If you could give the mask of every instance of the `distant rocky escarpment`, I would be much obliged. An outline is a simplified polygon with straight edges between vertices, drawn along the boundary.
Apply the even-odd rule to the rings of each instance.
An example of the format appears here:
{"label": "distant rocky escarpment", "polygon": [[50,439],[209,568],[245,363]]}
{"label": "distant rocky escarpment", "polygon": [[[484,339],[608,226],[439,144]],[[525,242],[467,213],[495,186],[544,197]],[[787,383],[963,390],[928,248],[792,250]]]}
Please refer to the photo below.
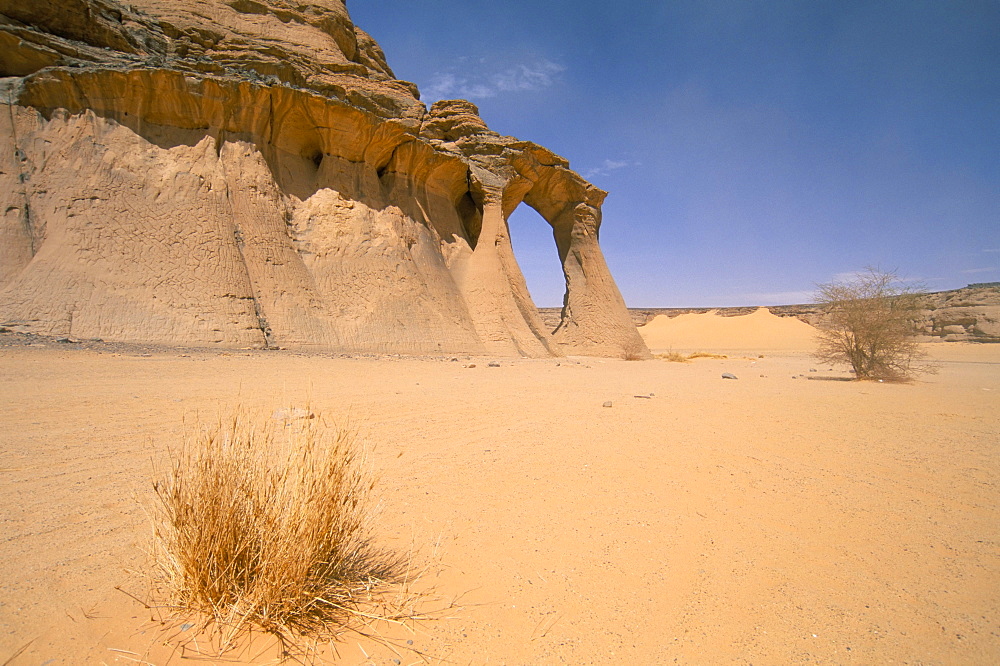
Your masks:
{"label": "distant rocky escarpment", "polygon": [[926,335],[952,341],[1000,342],[1000,282],[991,284],[971,285],[961,289],[928,294],[925,301],[926,305],[922,327]]}
{"label": "distant rocky escarpment", "polygon": [[[924,297],[924,305],[918,327],[925,337],[949,341],[1000,342],[1000,283],[972,284],[962,289],[928,293]],[[741,307],[699,308],[630,308],[629,312],[635,326],[643,326],[659,314],[672,317],[684,314],[714,312],[725,317],[746,315],[755,311],[757,306]],[[767,306],[772,313],[779,316],[797,318],[811,325],[821,327],[823,323],[823,314],[819,306],[811,304]],[[560,310],[556,308],[542,308],[539,313],[543,321],[553,326],[558,318]]]}
{"label": "distant rocky escarpment", "polygon": [[[343,351],[415,353],[458,352],[532,356],[576,354],[646,357],[647,353],[597,245],[604,193],[571,170],[566,160],[533,143],[499,135],[485,125],[473,104],[459,100],[423,105],[413,84],[397,80],[376,42],[353,23],[342,0],[129,0],[0,0],[0,321],[14,331],[109,340],[256,347],[316,347]],[[506,219],[521,203],[534,207],[552,227],[566,282],[566,304],[551,327],[540,320],[512,251]]]}

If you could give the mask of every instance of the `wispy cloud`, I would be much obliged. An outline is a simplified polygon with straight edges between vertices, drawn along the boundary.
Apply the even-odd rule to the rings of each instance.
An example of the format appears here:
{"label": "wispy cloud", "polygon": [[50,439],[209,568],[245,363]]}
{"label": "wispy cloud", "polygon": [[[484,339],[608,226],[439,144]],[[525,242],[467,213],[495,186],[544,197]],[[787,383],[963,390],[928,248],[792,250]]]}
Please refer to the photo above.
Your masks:
{"label": "wispy cloud", "polygon": [[854,271],[842,272],[834,274],[832,282],[837,283],[849,283],[854,281],[867,274],[867,271],[861,270],[856,270]]}
{"label": "wispy cloud", "polygon": [[628,161],[605,159],[600,166],[586,170],[581,174],[588,180],[598,177],[606,176],[612,172],[632,166],[637,164]]}
{"label": "wispy cloud", "polygon": [[974,274],[987,273],[1000,272],[1000,270],[996,267],[985,267],[981,268],[978,268],[962,270],[960,272],[964,274]]}
{"label": "wispy cloud", "polygon": [[772,292],[761,292],[742,294],[740,298],[751,304],[766,306],[771,305],[793,305],[797,304],[810,303],[815,300],[815,292],[811,290],[800,290],[798,291]]}
{"label": "wispy cloud", "polygon": [[554,85],[566,67],[542,57],[530,56],[513,62],[509,59],[499,62],[493,59],[483,58],[478,59],[462,58],[453,66],[432,75],[429,84],[424,87],[422,97],[427,103],[442,99],[461,98],[473,100],[496,97],[500,94],[540,90]]}
{"label": "wispy cloud", "polygon": [[553,85],[555,76],[564,71],[565,67],[544,59],[541,59],[529,64],[519,64],[494,76],[494,82],[499,91],[510,91],[535,90],[548,87]]}

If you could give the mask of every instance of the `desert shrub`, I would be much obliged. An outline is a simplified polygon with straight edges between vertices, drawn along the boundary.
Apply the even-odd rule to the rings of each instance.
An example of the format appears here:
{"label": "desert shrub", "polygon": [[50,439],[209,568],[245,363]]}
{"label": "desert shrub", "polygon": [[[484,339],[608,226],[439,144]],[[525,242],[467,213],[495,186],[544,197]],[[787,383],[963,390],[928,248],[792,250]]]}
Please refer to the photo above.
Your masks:
{"label": "desert shrub", "polygon": [[293,645],[303,637],[332,638],[358,618],[399,616],[397,610],[379,607],[379,593],[404,573],[401,559],[373,545],[371,537],[371,482],[354,431],[329,427],[319,418],[280,422],[269,419],[253,419],[244,411],[190,436],[182,448],[171,456],[170,468],[153,484],[157,501],[154,514],[159,572],[172,598],[170,604],[178,610],[199,612],[218,633],[222,652],[248,630],[264,630]]}
{"label": "desert shrub", "polygon": [[817,302],[824,310],[824,320],[819,332],[819,346],[814,355],[821,361],[835,363],[843,362],[851,365],[858,379],[906,380],[918,373],[932,370],[914,337],[916,330],[915,321],[919,319],[923,294],[920,289],[901,284],[895,272],[886,272],[870,267],[848,280],[818,285]]}
{"label": "desert shrub", "polygon": [[626,342],[621,354],[621,359],[628,361],[636,361],[647,360],[653,357],[642,342],[640,338],[636,338]]}

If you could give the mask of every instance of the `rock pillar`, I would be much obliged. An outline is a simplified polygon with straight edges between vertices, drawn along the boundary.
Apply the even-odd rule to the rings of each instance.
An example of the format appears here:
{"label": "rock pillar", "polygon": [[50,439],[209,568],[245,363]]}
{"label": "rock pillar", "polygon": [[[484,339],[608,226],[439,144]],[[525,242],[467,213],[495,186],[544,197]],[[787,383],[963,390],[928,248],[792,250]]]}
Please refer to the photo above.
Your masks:
{"label": "rock pillar", "polygon": [[600,207],[584,202],[564,206],[560,214],[549,220],[553,230],[566,281],[566,289],[561,321],[553,334],[554,339],[566,353],[605,356],[616,356],[628,359],[644,359],[652,357],[630,317],[623,299],[610,273],[598,243],[598,231],[601,219]]}
{"label": "rock pillar", "polygon": [[473,252],[453,268],[456,281],[471,314],[477,333],[487,350],[496,354],[542,357],[561,355],[549,340],[528,291],[526,283],[515,259],[506,220],[498,196],[488,196],[483,206],[482,226]]}

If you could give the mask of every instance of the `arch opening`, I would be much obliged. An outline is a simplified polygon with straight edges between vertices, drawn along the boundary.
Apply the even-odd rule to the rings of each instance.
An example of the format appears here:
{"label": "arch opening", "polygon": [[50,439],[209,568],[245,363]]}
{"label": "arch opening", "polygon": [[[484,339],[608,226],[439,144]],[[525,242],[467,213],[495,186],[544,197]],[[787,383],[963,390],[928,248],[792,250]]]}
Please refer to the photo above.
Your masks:
{"label": "arch opening", "polygon": [[536,307],[545,308],[562,308],[566,289],[565,279],[551,225],[535,210],[522,202],[510,215],[507,221],[515,257],[526,281],[529,292]]}

